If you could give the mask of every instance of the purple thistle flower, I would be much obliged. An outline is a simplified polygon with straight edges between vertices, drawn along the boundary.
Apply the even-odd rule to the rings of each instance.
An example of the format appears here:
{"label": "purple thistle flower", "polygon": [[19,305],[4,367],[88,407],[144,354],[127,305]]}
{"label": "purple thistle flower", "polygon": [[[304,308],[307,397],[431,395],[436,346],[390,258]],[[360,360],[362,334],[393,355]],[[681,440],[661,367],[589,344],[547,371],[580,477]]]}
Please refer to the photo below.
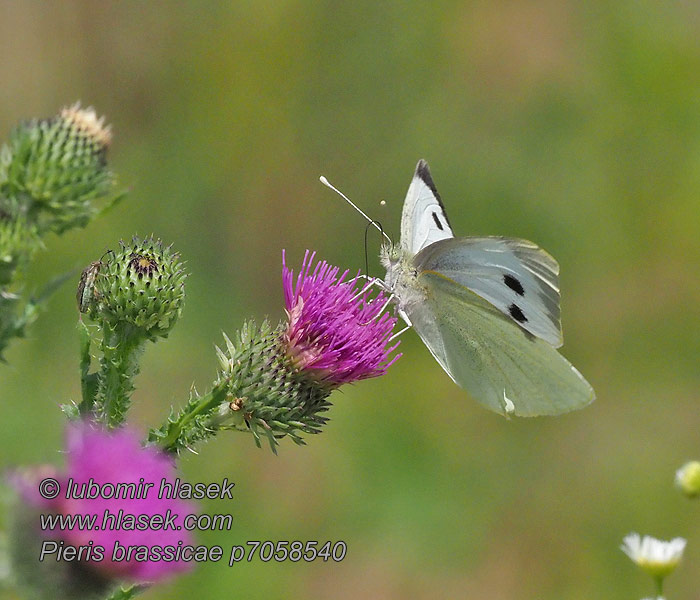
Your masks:
{"label": "purple thistle flower", "polygon": [[288,322],[284,336],[288,354],[296,367],[311,375],[315,380],[335,386],[382,375],[401,355],[389,356],[399,345],[388,346],[391,333],[397,319],[384,310],[389,300],[382,292],[372,299],[370,289],[372,284],[366,283],[358,289],[358,276],[347,280],[348,270],[339,275],[340,269],[322,261],[313,266],[315,254],[307,250],[299,273],[295,280],[293,271],[287,268],[283,251],[283,285]]}
{"label": "purple thistle flower", "polygon": [[225,349],[216,348],[221,369],[212,390],[202,397],[194,393],[187,406],[160,429],[151,432],[150,440],[171,452],[179,452],[221,431],[234,429],[251,433],[258,447],[265,438],[275,453],[280,439],[287,437],[297,444],[305,444],[304,435],[319,434],[329,419],[325,415],[332,403],[327,398],[342,384],[382,375],[401,355],[391,356],[399,344],[390,344],[391,333],[397,319],[386,311],[389,300],[384,293],[373,294],[368,283],[358,284],[359,277],[348,278],[348,271],[342,272],[323,261],[314,263],[315,255],[307,251],[298,274],[287,268],[283,251],[283,285],[287,320],[274,328],[266,321],[259,326],[252,322],[246,323],[233,339],[225,337]]}
{"label": "purple thistle flower", "polygon": [[[158,498],[161,480],[174,484],[176,470],[173,459],[154,447],[142,447],[137,434],[129,429],[120,429],[109,432],[86,421],[70,424],[67,434],[67,466],[64,474],[52,473],[46,468],[16,473],[12,478],[13,485],[27,504],[47,512],[68,515],[97,515],[95,523],[100,529],[56,528],[43,531],[44,536],[50,539],[60,539],[75,547],[91,544],[105,548],[102,560],[85,561],[96,571],[109,578],[139,582],[154,582],[190,568],[193,564],[183,561],[151,560],[133,554],[130,560],[110,560],[116,543],[123,547],[138,546],[151,549],[155,546],[167,546],[192,545],[192,535],[182,527],[185,515],[197,513],[195,504],[178,499]],[[178,515],[174,522],[180,530],[169,528],[130,529],[124,520],[120,529],[116,524],[116,516],[121,510],[124,515],[159,515],[166,517],[168,513]],[[145,493],[137,493],[133,499],[123,492],[112,497],[94,497],[99,486],[138,483],[153,483]],[[39,482],[48,473],[60,482],[60,494],[52,501],[41,500],[36,493]],[[106,520],[107,527],[103,527],[103,518],[108,510],[115,520]],[[67,486],[70,479],[74,497],[67,498]],[[91,480],[95,485],[89,488]],[[112,495],[108,490],[104,495]]]}

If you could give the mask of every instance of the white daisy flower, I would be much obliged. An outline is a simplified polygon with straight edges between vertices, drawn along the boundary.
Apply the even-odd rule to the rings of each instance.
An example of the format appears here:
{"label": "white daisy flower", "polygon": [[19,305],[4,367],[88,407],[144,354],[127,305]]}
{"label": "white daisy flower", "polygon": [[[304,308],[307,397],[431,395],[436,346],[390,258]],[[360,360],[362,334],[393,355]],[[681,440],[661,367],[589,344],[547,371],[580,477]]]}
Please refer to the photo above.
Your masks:
{"label": "white daisy flower", "polygon": [[683,538],[677,537],[670,541],[664,541],[648,536],[641,537],[636,533],[632,533],[624,538],[621,550],[640,567],[657,579],[664,578],[676,568],[682,557],[687,541]]}

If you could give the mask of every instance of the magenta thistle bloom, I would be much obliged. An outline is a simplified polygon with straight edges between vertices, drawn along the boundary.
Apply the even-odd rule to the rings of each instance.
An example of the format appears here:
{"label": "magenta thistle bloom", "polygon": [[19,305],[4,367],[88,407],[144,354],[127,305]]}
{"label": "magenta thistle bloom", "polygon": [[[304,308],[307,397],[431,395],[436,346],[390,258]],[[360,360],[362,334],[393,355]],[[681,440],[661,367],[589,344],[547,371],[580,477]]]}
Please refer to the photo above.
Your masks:
{"label": "magenta thistle bloom", "polygon": [[335,389],[343,384],[384,374],[400,355],[391,356],[398,345],[390,343],[391,333],[397,319],[385,310],[390,300],[383,293],[371,294],[371,284],[362,283],[323,261],[314,263],[315,254],[306,251],[300,272],[296,275],[287,267],[283,251],[283,284],[287,320],[274,328],[266,321],[259,325],[247,322],[232,339],[225,336],[225,348],[216,348],[221,370],[212,391],[201,397],[195,394],[185,408],[162,428],[151,432],[151,440],[171,452],[179,452],[222,430],[235,430],[251,433],[258,447],[265,438],[275,453],[280,439],[287,437],[297,444],[306,444],[303,436],[320,433],[328,420],[326,413],[332,405],[328,398]]}
{"label": "magenta thistle bloom", "polygon": [[[82,530],[76,527],[43,531],[46,538],[62,540],[75,547],[91,544],[105,548],[103,559],[87,561],[96,570],[106,577],[139,582],[153,582],[189,568],[192,564],[182,561],[152,560],[134,555],[130,560],[111,560],[116,543],[123,547],[139,546],[151,549],[155,546],[177,546],[193,544],[191,534],[182,528],[184,516],[197,513],[195,505],[179,499],[158,498],[161,481],[175,482],[175,468],[173,459],[154,447],[142,447],[138,437],[132,430],[124,429],[108,432],[85,421],[69,425],[67,437],[67,467],[64,474],[57,476],[60,486],[60,493],[48,508],[52,512],[64,515],[97,515],[94,528]],[[116,518],[120,511],[125,515],[178,515],[173,524],[181,530],[159,527],[129,530],[125,520],[119,528]],[[110,486],[105,487],[102,496],[93,497],[99,485],[142,484],[143,493],[120,493],[111,498]],[[15,478],[15,488],[33,505],[46,510],[46,503],[35,502],[27,492],[27,483],[22,484]],[[69,481],[75,497],[67,498]],[[152,487],[143,490],[143,483],[153,483]],[[35,474],[33,478],[37,484],[40,478]],[[114,519],[105,518],[107,511]]]}
{"label": "magenta thistle bloom", "polygon": [[389,356],[399,344],[389,346],[389,339],[397,318],[384,311],[389,299],[381,292],[372,299],[370,290],[371,284],[367,283],[358,288],[358,276],[347,280],[348,270],[339,275],[339,269],[322,261],[313,266],[315,254],[306,251],[299,275],[295,279],[293,271],[287,268],[283,251],[283,284],[288,322],[284,336],[288,353],[297,367],[320,381],[336,386],[384,374],[401,355]]}

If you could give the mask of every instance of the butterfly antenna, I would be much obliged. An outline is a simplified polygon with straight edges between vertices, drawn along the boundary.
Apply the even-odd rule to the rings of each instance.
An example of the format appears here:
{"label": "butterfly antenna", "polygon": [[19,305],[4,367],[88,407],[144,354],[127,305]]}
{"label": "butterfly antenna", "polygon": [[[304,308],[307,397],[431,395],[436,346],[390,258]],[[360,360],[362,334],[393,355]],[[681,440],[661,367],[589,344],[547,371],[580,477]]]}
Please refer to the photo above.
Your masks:
{"label": "butterfly antenna", "polygon": [[325,176],[320,176],[320,181],[325,185],[334,191],[339,195],[347,202],[368,221],[368,226],[373,225],[390,244],[393,243],[391,239],[383,230],[379,224],[375,221],[371,219],[355,204],[344,194],[341,192],[328,181]]}

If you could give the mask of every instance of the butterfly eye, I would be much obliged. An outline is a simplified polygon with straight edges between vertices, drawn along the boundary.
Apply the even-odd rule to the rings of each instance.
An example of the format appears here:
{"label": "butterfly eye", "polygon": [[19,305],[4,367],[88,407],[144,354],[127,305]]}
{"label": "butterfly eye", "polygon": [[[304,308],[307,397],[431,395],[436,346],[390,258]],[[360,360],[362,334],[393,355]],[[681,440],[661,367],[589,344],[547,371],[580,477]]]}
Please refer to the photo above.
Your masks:
{"label": "butterfly eye", "polygon": [[503,278],[506,286],[508,287],[520,296],[524,296],[524,289],[522,285],[518,279],[509,274],[505,274]]}

